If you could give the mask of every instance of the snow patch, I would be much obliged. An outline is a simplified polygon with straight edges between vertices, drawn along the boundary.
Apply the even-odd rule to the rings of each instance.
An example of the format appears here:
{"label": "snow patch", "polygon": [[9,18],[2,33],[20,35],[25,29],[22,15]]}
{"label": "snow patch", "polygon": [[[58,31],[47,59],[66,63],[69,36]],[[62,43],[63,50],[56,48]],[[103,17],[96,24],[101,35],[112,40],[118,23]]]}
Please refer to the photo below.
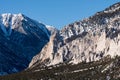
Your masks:
{"label": "snow patch", "polygon": [[12,32],[12,29],[16,28],[15,27],[15,23],[17,23],[20,19],[22,21],[24,18],[22,14],[21,13],[17,14],[5,13],[6,14],[2,14],[0,19],[1,21],[0,26],[5,35],[6,36],[10,36]]}

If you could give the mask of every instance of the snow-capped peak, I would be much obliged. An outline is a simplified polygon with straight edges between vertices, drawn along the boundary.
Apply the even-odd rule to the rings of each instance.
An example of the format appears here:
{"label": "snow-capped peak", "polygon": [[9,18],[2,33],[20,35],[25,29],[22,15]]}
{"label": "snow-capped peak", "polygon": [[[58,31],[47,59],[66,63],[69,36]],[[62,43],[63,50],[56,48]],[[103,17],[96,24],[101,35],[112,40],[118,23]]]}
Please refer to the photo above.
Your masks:
{"label": "snow-capped peak", "polygon": [[17,14],[5,13],[3,14],[1,14],[2,19],[6,19],[7,18],[8,19],[12,17],[18,17],[22,19],[20,20],[24,19],[24,15],[21,13]]}
{"label": "snow-capped peak", "polygon": [[10,35],[12,31],[12,29],[16,28],[15,27],[14,25],[20,21],[22,21],[24,18],[23,14],[20,13],[18,14],[4,13],[5,14],[1,14],[0,19],[0,27],[5,35],[6,36],[10,36]]}
{"label": "snow-capped peak", "polygon": [[0,70],[0,75],[17,72],[22,70],[26,68],[29,62],[31,61],[32,57],[36,55],[49,40],[49,33],[50,33],[47,29],[44,24],[38,22],[20,13],[18,14],[5,13],[0,15],[0,56],[1,54],[0,59],[0,65],[1,69]]}
{"label": "snow-capped peak", "polygon": [[[33,27],[26,27],[29,25],[35,27],[36,25],[37,30],[39,28],[40,29],[47,34],[48,37],[50,37],[49,31],[46,29],[45,25],[36,21],[31,19],[20,13],[18,14],[4,13],[5,14],[1,14],[0,17],[0,27],[5,36],[10,36],[12,32],[12,30],[18,30],[16,31],[20,32],[24,34],[27,34],[25,29],[28,29]],[[28,23],[28,25],[24,24],[27,25],[23,27],[25,28],[21,27],[23,25],[23,21]],[[38,26],[40,27],[37,27]]]}

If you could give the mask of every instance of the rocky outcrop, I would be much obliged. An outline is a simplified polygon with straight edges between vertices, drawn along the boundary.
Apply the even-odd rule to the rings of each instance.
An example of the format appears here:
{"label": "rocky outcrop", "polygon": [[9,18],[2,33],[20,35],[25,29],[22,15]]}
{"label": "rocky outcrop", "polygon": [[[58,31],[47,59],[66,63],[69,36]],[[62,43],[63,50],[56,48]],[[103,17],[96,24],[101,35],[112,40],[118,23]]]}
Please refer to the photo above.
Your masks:
{"label": "rocky outcrop", "polygon": [[51,33],[52,34],[50,38],[50,40],[44,47],[40,53],[33,57],[32,61],[31,62],[29,65],[30,66],[35,66],[39,64],[50,64],[51,62],[51,60],[53,60],[55,56],[54,57],[55,54],[53,53],[56,53],[62,44],[61,40],[60,39],[60,35],[58,30],[54,28],[50,27],[48,27],[48,31],[49,29]]}
{"label": "rocky outcrop", "polygon": [[89,62],[98,60],[103,58],[108,55],[109,55],[112,57],[117,56],[115,55],[120,55],[120,3],[118,3],[111,6],[103,11],[99,12],[92,16],[88,18],[81,21],[77,21],[71,24],[67,25],[61,30],[60,29],[59,35],[56,36],[60,38],[56,38],[55,34],[52,35],[50,40],[48,44],[44,47],[40,53],[32,59],[32,61],[29,66],[30,67],[34,66],[34,64],[38,64],[37,65],[41,63],[46,65],[48,66],[66,62],[76,64],[82,62]]}

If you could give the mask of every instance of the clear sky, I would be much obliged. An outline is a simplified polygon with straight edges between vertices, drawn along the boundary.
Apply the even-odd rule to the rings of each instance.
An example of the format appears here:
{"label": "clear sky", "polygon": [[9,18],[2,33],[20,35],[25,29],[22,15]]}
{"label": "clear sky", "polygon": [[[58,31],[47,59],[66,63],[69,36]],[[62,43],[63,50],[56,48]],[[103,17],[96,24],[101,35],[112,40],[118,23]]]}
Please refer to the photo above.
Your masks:
{"label": "clear sky", "polygon": [[54,26],[58,28],[60,28],[64,26],[77,20],[82,20],[80,19],[86,18],[93,15],[94,14],[99,11],[103,10],[111,5],[120,1],[120,0],[0,0],[0,14],[5,13],[22,13],[31,18],[44,23],[50,25]]}

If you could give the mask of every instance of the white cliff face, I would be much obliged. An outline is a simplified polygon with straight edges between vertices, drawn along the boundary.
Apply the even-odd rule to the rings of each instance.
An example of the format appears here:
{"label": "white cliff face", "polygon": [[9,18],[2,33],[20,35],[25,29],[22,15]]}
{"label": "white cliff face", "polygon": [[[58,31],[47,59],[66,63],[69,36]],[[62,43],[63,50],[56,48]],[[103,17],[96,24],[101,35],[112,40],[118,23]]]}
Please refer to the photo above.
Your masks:
{"label": "white cliff face", "polygon": [[[38,64],[40,64],[35,62],[40,61],[41,64],[41,62],[46,64],[47,64],[47,65],[51,63],[51,60],[55,59],[54,58],[54,53],[56,53],[58,49],[58,45],[60,44],[56,44],[60,42],[58,39],[59,37],[59,31],[57,29],[49,27],[46,28],[50,28],[47,30],[50,30],[51,36],[49,41],[44,47],[40,53],[33,57],[33,58],[30,64],[29,63],[29,67],[32,66],[36,66]],[[51,30],[52,29],[54,30]],[[59,60],[58,59],[58,61],[59,61]],[[33,65],[33,64],[34,64],[34,65]]]}
{"label": "white cliff face", "polygon": [[[59,38],[53,37],[54,33],[51,37],[52,38],[48,44],[42,50],[37,56],[39,55],[42,57],[39,57],[40,61],[38,61],[38,59],[33,58],[31,63],[29,67],[33,66],[37,61],[40,63],[42,63],[48,66],[66,62],[76,64],[82,62],[88,62],[95,61],[99,60],[108,55],[109,55],[112,57],[119,55],[120,57],[120,9],[119,11],[120,3],[118,3],[108,8],[103,11],[96,13],[95,15],[81,21],[78,21],[71,24],[67,25],[61,30],[59,32]],[[57,49],[56,50],[56,51],[53,50]],[[55,43],[57,44],[54,44]],[[54,47],[55,46],[57,47]],[[45,61],[47,62],[44,62]]]}

